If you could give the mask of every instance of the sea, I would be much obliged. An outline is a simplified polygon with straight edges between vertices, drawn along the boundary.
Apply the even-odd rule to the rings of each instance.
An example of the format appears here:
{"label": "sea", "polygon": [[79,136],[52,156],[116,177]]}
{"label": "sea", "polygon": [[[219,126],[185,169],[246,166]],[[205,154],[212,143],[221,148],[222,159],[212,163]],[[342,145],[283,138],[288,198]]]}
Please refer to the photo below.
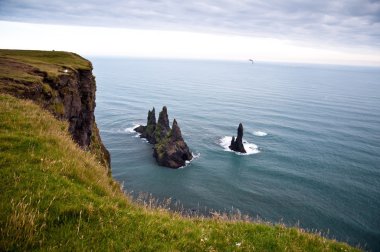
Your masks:
{"label": "sea", "polygon": [[[112,176],[123,184],[126,191],[133,195],[145,193],[159,200],[169,199],[173,202],[179,202],[185,210],[203,213],[214,211],[247,215],[256,220],[295,226],[369,250],[380,251],[380,68],[345,66],[257,62],[253,64],[247,60],[237,61],[223,61],[89,57],[93,64],[97,85],[95,116],[102,138],[112,157]],[[157,117],[163,106],[167,106],[170,123],[176,118],[184,137],[195,158],[182,169],[171,169],[158,166],[152,155],[152,146],[134,132],[133,127],[146,124],[148,110],[155,108]],[[236,136],[239,123],[243,123],[245,147],[249,153],[243,155],[230,151],[228,147],[232,136]]]}

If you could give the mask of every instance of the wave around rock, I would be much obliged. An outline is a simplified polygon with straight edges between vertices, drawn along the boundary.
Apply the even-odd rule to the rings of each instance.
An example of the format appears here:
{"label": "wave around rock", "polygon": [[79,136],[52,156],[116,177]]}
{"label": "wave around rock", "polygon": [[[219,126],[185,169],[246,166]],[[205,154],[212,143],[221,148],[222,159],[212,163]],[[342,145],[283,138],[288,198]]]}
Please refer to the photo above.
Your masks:
{"label": "wave around rock", "polygon": [[232,138],[231,136],[223,136],[219,141],[220,146],[223,147],[224,151],[233,152],[234,152],[239,155],[250,155],[260,153],[258,146],[252,143],[250,143],[243,139],[243,144],[246,151],[246,153],[242,153],[234,151],[233,151],[229,148]]}
{"label": "wave around rock", "polygon": [[187,160],[185,161],[185,165],[178,168],[178,169],[182,169],[190,165],[192,162],[193,161],[196,159],[197,159],[202,155],[199,153],[196,154],[192,152],[192,156],[193,156],[191,160]]}
{"label": "wave around rock", "polygon": [[[125,128],[124,131],[128,133],[135,134],[136,132],[134,129],[142,125],[140,124],[133,124],[133,126]],[[139,132],[138,134],[140,134]]]}

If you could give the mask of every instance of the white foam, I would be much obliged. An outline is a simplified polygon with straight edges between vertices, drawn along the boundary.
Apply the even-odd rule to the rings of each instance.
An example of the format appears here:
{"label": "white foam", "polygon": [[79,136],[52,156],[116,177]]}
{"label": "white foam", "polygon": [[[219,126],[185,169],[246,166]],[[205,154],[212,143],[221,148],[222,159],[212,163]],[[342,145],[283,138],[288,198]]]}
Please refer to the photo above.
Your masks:
{"label": "white foam", "polygon": [[[139,138],[141,134],[141,133],[136,132],[134,129],[142,125],[140,124],[135,124],[131,127],[125,128],[124,131],[125,132],[128,134],[133,134],[133,137]],[[147,142],[148,142],[147,140],[142,138],[143,142],[145,140]]]}
{"label": "white foam", "polygon": [[182,169],[188,166],[191,162],[200,157],[201,154],[200,153],[196,154],[195,155],[192,151],[192,156],[194,157],[190,160],[186,160],[185,163],[185,165],[178,168],[178,169]]}
{"label": "white foam", "polygon": [[256,136],[260,136],[260,137],[268,135],[266,134],[268,133],[261,131],[255,131],[252,133]]}
{"label": "white foam", "polygon": [[136,133],[136,131],[134,131],[134,129],[142,125],[138,124],[135,124],[131,127],[125,128],[124,131],[128,133]]}
{"label": "white foam", "polygon": [[220,144],[224,149],[225,151],[234,152],[239,155],[249,155],[256,154],[260,152],[257,145],[250,143],[243,139],[243,144],[246,151],[246,153],[243,153],[232,151],[229,147],[231,143],[232,137],[230,136],[226,136],[220,139]]}
{"label": "white foam", "polygon": [[199,158],[201,154],[200,153],[196,154],[195,154],[192,152],[193,157],[189,162],[194,160],[195,159]]}

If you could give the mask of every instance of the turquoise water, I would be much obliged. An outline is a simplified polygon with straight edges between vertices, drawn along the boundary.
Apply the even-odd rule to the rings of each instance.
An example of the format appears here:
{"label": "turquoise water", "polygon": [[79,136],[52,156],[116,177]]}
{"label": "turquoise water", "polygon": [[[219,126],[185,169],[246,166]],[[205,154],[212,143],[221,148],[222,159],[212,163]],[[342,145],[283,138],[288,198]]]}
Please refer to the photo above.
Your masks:
{"label": "turquoise water", "polygon": [[[380,250],[380,68],[272,64],[241,62],[92,58],[97,82],[97,98],[96,117],[103,141],[112,154],[112,173],[117,180],[123,181],[126,189],[135,192],[148,192],[161,199],[170,197],[180,202],[188,209],[208,208],[225,211],[238,208],[241,213],[273,222],[283,222],[290,225],[299,225],[307,229],[321,231],[331,237],[373,250]],[[176,118],[189,147],[198,157],[183,169],[174,170],[157,166],[152,156],[152,147],[129,130],[135,125],[146,123],[147,111],[154,106],[157,112],[167,105],[170,121]],[[244,139],[258,148],[250,155],[237,155],[224,149],[220,144],[224,137],[235,135],[239,122],[244,124]]]}

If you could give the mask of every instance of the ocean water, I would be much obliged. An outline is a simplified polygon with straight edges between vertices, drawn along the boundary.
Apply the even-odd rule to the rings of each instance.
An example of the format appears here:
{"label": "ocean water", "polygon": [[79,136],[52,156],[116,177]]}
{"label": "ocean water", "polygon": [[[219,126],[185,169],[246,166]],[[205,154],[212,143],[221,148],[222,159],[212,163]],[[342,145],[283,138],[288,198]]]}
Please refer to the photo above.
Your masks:
{"label": "ocean water", "polygon": [[[97,98],[96,117],[102,138],[112,157],[112,173],[114,178],[124,183],[126,190],[136,193],[147,192],[159,199],[170,198],[183,204],[186,209],[201,209],[205,207],[227,212],[238,208],[241,213],[273,222],[280,222],[290,225],[298,225],[309,230],[318,230],[330,237],[376,251],[380,251],[380,68],[309,65],[210,61],[141,59],[89,58],[93,62],[97,83]],[[152,146],[141,139],[131,130],[135,125],[145,124],[148,110],[155,106],[157,116],[163,105],[167,105],[170,123],[175,117],[189,146],[196,157],[186,168],[175,170],[157,166],[152,155]],[[226,149],[231,136],[235,135],[240,121],[244,127],[244,139],[250,150],[249,155],[239,155]]]}

